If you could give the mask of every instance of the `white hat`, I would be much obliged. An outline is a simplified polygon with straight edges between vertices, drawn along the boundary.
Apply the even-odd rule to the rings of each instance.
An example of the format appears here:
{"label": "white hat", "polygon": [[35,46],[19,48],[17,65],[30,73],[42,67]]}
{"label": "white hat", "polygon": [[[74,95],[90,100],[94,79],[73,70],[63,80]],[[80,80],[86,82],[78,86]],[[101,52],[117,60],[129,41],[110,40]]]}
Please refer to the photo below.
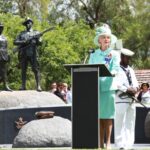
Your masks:
{"label": "white hat", "polygon": [[99,37],[103,35],[107,35],[110,36],[111,40],[111,44],[113,44],[117,41],[117,37],[111,33],[111,30],[107,24],[103,24],[103,25],[97,28],[96,31],[96,35],[94,39],[94,41],[95,45],[99,46]]}
{"label": "white hat", "polygon": [[120,52],[126,56],[133,56],[134,54],[134,52],[128,49],[122,48]]}

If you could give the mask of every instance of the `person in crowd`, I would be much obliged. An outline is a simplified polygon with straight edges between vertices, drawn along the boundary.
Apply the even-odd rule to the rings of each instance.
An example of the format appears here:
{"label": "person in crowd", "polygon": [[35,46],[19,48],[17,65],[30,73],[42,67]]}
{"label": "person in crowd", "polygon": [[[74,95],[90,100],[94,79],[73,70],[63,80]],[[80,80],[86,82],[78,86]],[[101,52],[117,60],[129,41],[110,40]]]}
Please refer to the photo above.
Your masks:
{"label": "person in crowd", "polygon": [[68,92],[68,84],[64,82],[63,85],[63,90],[65,94]]}
{"label": "person in crowd", "polygon": [[67,83],[63,83],[64,90],[65,94],[66,103],[69,104],[73,103],[72,102],[72,92],[70,88]]}
{"label": "person in crowd", "polygon": [[139,85],[135,75],[135,73],[133,69],[129,64],[131,57],[135,54],[131,50],[123,48],[121,50],[121,55],[120,68],[118,73],[116,77],[117,85],[118,89],[116,93],[116,97],[115,101],[116,105],[115,127],[115,144],[118,148],[123,149],[131,149],[134,143],[135,129],[135,125],[136,111],[135,106],[133,102],[134,99],[133,99],[135,95],[138,90]]}
{"label": "person in crowd", "polygon": [[[40,37],[36,37],[35,34],[36,36],[39,32],[32,29],[33,24],[33,20],[30,18],[26,18],[22,25],[26,27],[26,30],[20,33],[14,42],[14,44],[18,46],[18,56],[19,62],[21,67],[22,85],[20,89],[21,90],[26,90],[26,75],[28,64],[29,62],[31,65],[33,73],[34,72],[36,83],[36,87],[37,91],[42,91],[40,84],[40,75],[38,59],[37,47],[39,46],[41,42],[41,38]],[[34,37],[35,35],[35,38],[32,37]]]}
{"label": "person in crowd", "polygon": [[64,87],[62,82],[61,82],[57,84],[57,90],[53,93],[62,99],[65,103],[67,103],[66,100],[66,96],[64,91]]}
{"label": "person in crowd", "polygon": [[99,112],[98,116],[100,120],[100,148],[104,148],[104,144],[105,134],[106,136],[106,149],[111,149],[111,135],[113,123],[113,121],[115,114],[115,102],[114,104],[115,96],[115,91],[117,88],[115,82],[114,77],[117,73],[119,69],[119,64],[120,60],[119,53],[111,48],[112,46],[117,40],[116,36],[111,33],[111,29],[110,28],[107,24],[103,24],[103,25],[97,28],[96,31],[96,35],[94,39],[94,42],[99,48],[94,51],[96,52],[91,53],[90,56],[89,60],[89,64],[105,64],[111,73],[112,75],[112,77],[100,77],[99,82],[99,91],[100,95],[99,100]]}
{"label": "person in crowd", "polygon": [[7,81],[7,63],[9,60],[8,52],[7,51],[7,47],[8,43],[7,42],[7,38],[2,34],[4,29],[4,26],[1,22],[0,25],[0,81],[2,81],[4,85],[4,90],[8,91],[12,91],[9,87]]}
{"label": "person in crowd", "polygon": [[150,93],[149,84],[147,83],[142,83],[141,86],[141,90],[137,97],[138,100],[143,103],[148,104],[146,103],[150,104]]}
{"label": "person in crowd", "polygon": [[72,104],[72,92],[70,87],[70,91],[69,89],[66,95],[66,98],[67,104]]}
{"label": "person in crowd", "polygon": [[57,84],[58,83],[54,82],[50,85],[50,92],[53,93],[57,90]]}

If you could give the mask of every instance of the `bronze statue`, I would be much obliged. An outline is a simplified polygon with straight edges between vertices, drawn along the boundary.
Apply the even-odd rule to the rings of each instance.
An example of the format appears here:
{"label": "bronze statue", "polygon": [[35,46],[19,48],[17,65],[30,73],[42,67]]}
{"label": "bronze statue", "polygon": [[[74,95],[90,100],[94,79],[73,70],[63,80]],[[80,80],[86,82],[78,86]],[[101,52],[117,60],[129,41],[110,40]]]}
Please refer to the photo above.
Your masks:
{"label": "bronze statue", "polygon": [[2,34],[2,33],[4,29],[4,26],[1,22],[0,25],[0,81],[2,81],[4,85],[4,90],[8,91],[12,91],[9,87],[7,81],[7,63],[9,59],[9,57],[7,51],[7,40],[5,36],[3,35]]}
{"label": "bronze statue", "polygon": [[[28,63],[30,63],[35,76],[36,84],[37,88],[37,91],[42,91],[40,84],[40,77],[39,64],[37,59],[38,55],[37,52],[37,48],[41,42],[41,40],[40,36],[39,32],[32,29],[33,21],[32,19],[28,18],[23,22],[23,24],[26,28],[26,30],[21,32],[18,36],[14,42],[14,44],[18,46],[18,56],[21,68],[22,74],[22,85],[20,89],[21,90],[26,90],[26,73],[28,65]],[[39,36],[37,36],[38,34]]]}

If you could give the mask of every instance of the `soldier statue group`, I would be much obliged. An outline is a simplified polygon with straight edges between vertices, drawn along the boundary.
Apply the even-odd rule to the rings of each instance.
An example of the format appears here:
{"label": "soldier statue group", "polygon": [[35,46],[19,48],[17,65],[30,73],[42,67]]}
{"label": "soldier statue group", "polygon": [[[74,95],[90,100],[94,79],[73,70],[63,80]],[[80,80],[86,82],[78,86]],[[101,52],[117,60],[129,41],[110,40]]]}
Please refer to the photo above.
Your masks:
{"label": "soldier statue group", "polygon": [[[16,47],[18,48],[14,50],[17,51],[18,51],[18,57],[19,63],[21,70],[21,76],[22,84],[20,88],[20,90],[26,90],[26,75],[28,64],[29,63],[31,64],[32,70],[34,74],[36,83],[36,90],[38,91],[42,91],[40,84],[40,75],[38,59],[37,48],[40,45],[41,41],[41,36],[46,32],[53,29],[54,28],[50,28],[42,32],[39,32],[32,29],[33,21],[32,19],[28,18],[26,18],[24,22],[21,24],[24,25],[26,28],[26,30],[21,32],[14,41],[14,45],[18,46]],[[0,80],[3,82],[4,86],[4,90],[8,91],[12,91],[9,87],[7,83],[7,63],[9,60],[9,56],[7,52],[7,40],[5,36],[3,35],[2,34],[4,27],[4,26],[1,22],[0,24]]]}

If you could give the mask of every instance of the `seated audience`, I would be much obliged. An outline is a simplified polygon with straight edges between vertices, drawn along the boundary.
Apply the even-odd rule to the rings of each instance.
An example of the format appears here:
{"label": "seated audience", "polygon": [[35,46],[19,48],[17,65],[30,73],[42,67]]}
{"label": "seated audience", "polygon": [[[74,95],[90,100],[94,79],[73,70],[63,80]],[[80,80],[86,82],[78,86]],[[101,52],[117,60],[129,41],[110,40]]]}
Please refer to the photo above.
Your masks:
{"label": "seated audience", "polygon": [[57,84],[57,90],[53,93],[62,99],[65,103],[67,103],[66,100],[66,95],[65,95],[63,83],[61,83],[61,82]]}
{"label": "seated audience", "polygon": [[143,103],[149,104],[148,103],[150,104],[150,93],[149,84],[147,83],[142,83],[141,88],[141,90],[139,94],[138,95],[137,99]]}
{"label": "seated audience", "polygon": [[54,82],[50,85],[50,92],[53,93],[57,90],[57,84],[58,83]]}
{"label": "seated audience", "polygon": [[66,100],[67,104],[71,104],[72,102],[72,92],[70,88],[67,83],[63,83],[65,95]]}

